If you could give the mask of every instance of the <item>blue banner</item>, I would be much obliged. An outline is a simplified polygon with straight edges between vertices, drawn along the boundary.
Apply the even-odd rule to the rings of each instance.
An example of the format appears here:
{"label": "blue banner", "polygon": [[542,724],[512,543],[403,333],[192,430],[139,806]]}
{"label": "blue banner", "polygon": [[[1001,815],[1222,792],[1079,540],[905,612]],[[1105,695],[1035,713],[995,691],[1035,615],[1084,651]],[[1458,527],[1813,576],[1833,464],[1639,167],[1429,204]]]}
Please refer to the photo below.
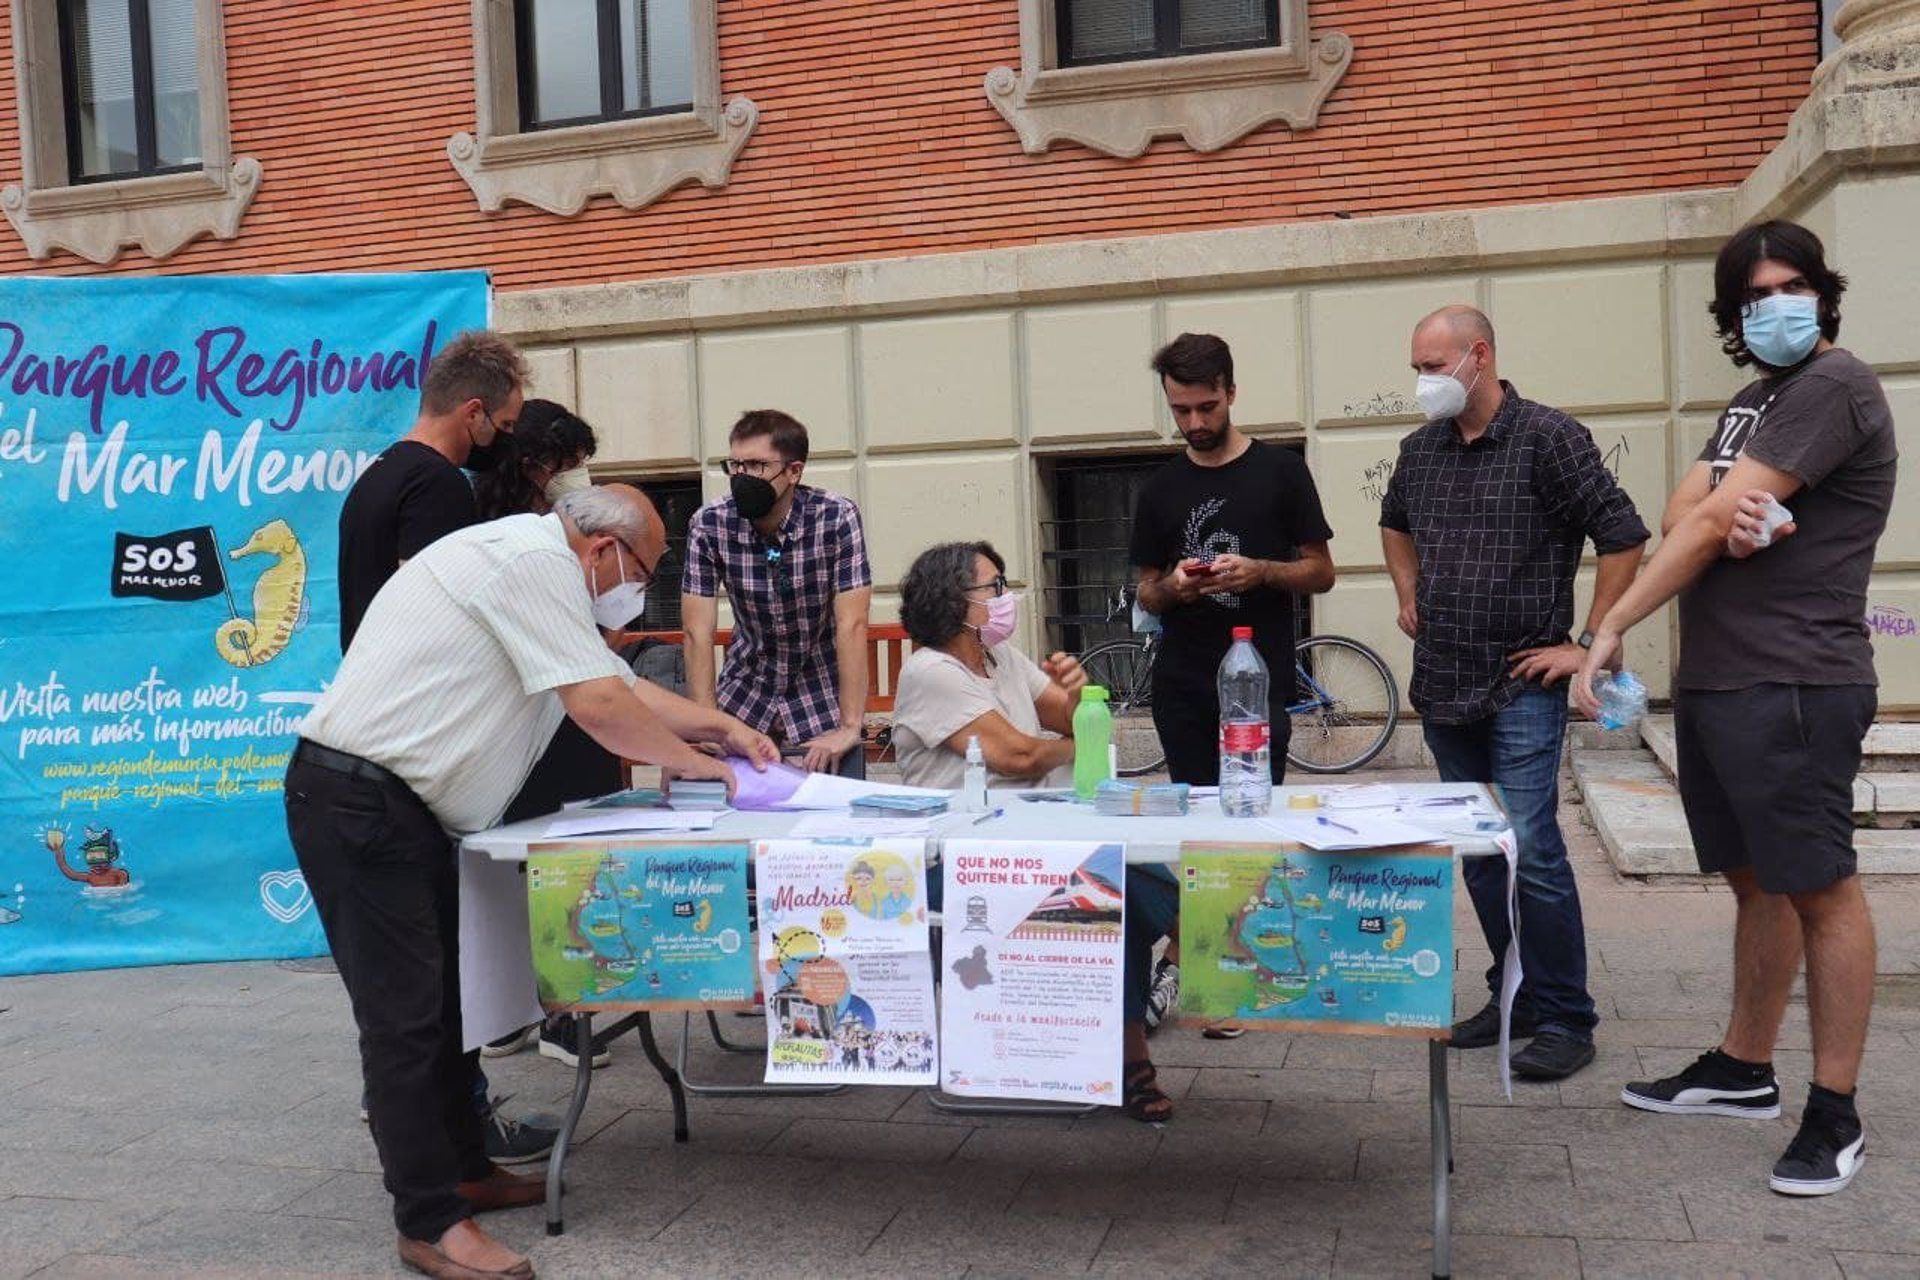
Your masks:
{"label": "blue banner", "polygon": [[320,925],[286,837],[281,779],[300,720],[338,666],[337,519],[345,495],[361,471],[415,420],[425,365],[459,331],[487,323],[485,274],[0,280],[0,669],[0,974],[316,954],[326,950]]}

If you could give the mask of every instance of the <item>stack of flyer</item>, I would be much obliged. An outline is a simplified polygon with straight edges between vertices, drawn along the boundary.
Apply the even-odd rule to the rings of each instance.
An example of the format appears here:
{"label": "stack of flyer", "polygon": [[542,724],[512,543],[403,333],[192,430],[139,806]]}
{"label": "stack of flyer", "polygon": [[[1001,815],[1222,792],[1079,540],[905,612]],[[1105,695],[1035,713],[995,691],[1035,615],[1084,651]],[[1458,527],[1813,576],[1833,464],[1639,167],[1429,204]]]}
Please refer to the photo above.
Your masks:
{"label": "stack of flyer", "polygon": [[677,810],[718,810],[728,808],[727,785],[721,781],[682,779],[672,782],[666,801],[668,807]]}
{"label": "stack of flyer", "polygon": [[1179,816],[1188,813],[1190,787],[1186,784],[1138,784],[1109,779],[1099,783],[1094,800],[1095,812],[1109,816]]}

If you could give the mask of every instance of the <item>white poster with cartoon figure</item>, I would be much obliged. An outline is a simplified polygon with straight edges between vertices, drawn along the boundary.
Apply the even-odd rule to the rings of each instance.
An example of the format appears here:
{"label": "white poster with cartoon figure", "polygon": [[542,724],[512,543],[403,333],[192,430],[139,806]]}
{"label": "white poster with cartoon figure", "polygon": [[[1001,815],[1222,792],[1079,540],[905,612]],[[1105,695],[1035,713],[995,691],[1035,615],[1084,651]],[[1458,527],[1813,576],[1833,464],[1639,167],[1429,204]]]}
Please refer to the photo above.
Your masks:
{"label": "white poster with cartoon figure", "polygon": [[925,841],[909,840],[774,840],[760,843],[755,858],[759,912],[759,946],[766,1011],[768,1052],[765,1079],[770,1083],[931,1085],[937,1081],[937,1045],[925,886]]}
{"label": "white poster with cartoon figure", "polygon": [[942,1088],[951,1094],[1119,1105],[1121,1101],[1124,932],[1124,850],[1118,843],[949,840],[943,846]]}

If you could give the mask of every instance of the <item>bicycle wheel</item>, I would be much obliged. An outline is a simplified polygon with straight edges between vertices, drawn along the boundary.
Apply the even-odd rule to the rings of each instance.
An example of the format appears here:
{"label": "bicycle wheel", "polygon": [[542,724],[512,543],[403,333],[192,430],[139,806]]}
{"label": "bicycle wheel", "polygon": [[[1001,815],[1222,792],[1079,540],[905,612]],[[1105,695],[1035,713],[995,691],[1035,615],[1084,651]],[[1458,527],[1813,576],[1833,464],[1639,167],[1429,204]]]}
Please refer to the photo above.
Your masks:
{"label": "bicycle wheel", "polygon": [[1346,637],[1327,635],[1308,638],[1297,646],[1295,699],[1288,708],[1292,726],[1287,756],[1291,765],[1311,774],[1349,772],[1369,762],[1387,746],[1398,718],[1399,698],[1396,684],[1386,663],[1367,646]]}
{"label": "bicycle wheel", "polygon": [[1165,758],[1151,716],[1152,649],[1148,641],[1123,639],[1100,644],[1083,655],[1080,660],[1089,682],[1108,688],[1120,777],[1132,777],[1155,772],[1163,767]]}

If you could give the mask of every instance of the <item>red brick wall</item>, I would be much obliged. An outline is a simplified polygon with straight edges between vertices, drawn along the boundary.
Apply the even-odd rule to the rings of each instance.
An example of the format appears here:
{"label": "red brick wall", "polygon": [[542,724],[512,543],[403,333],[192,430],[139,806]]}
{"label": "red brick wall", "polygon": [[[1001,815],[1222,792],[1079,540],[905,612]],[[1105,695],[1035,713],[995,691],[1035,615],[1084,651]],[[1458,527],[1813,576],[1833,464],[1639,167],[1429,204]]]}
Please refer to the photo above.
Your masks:
{"label": "red brick wall", "polygon": [[[1352,67],[1311,132],[1270,125],[1209,156],[1166,140],[1132,161],[1068,145],[1028,157],[981,91],[988,69],[1020,62],[1015,0],[719,0],[724,94],[752,96],[762,116],[725,189],[681,188],[643,210],[625,211],[603,197],[571,220],[521,206],[485,215],[445,157],[447,138],[474,125],[470,7],[466,0],[227,0],[233,150],[261,160],[266,178],[235,242],[200,240],[159,265],[131,252],[108,270],[204,273],[486,267],[506,289],[1301,220],[1736,184],[1780,136],[1819,56],[1814,0],[1630,0],[1618,3],[1482,0],[1313,0],[1314,27],[1345,30],[1356,46]],[[0,180],[19,176],[10,30],[0,46]],[[100,270],[65,253],[36,264],[0,229],[0,273],[90,273]]]}

